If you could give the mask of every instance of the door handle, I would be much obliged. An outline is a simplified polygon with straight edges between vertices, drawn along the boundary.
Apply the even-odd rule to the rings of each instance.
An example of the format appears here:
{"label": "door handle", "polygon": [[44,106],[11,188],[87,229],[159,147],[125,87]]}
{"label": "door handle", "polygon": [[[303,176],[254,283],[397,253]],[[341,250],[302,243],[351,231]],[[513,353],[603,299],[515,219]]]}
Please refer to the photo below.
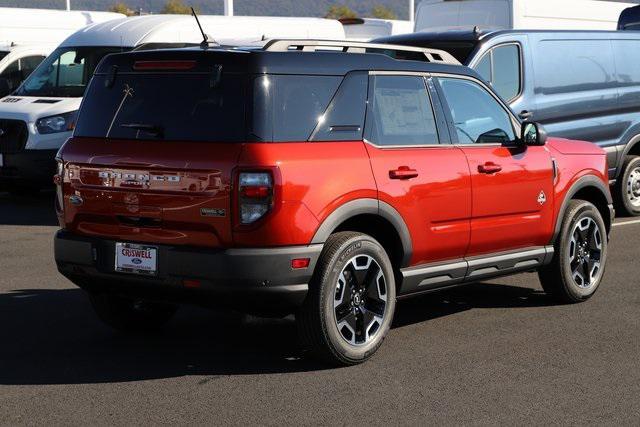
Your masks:
{"label": "door handle", "polygon": [[409,168],[408,166],[401,166],[397,169],[389,171],[389,175],[390,179],[408,180],[414,178],[418,177],[418,173],[417,170]]}
{"label": "door handle", "polygon": [[481,165],[478,166],[478,171],[479,173],[488,174],[493,174],[501,171],[502,167],[492,162],[486,162],[485,164]]}

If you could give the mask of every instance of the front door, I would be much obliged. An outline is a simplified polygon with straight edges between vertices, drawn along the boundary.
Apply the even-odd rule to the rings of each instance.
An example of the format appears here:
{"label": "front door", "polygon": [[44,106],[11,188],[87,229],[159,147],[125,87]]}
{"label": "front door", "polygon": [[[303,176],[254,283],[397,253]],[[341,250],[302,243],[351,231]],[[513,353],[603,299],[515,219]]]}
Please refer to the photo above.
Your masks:
{"label": "front door", "polygon": [[467,255],[472,256],[545,245],[551,240],[553,228],[553,184],[554,176],[551,156],[545,146],[524,146],[516,143],[518,123],[506,107],[483,85],[473,79],[448,77],[438,77],[439,91],[444,99],[443,104],[448,104],[449,119],[456,144],[466,155],[471,173],[472,202],[471,237]]}
{"label": "front door", "polygon": [[410,264],[417,265],[444,260],[463,259],[469,240],[469,220],[471,212],[471,185],[467,160],[462,150],[448,143],[449,135],[445,119],[440,108],[434,108],[426,85],[428,81],[424,76],[385,74],[372,75],[370,79],[367,115],[365,128],[366,144],[378,190],[379,200],[390,205],[397,210],[404,220],[411,234],[413,252]]}

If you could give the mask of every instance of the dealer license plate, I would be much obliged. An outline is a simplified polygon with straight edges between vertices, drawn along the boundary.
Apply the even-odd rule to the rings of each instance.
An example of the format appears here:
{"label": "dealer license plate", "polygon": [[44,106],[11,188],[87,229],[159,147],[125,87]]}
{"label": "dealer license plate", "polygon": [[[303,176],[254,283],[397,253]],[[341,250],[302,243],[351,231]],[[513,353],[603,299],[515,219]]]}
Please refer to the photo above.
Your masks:
{"label": "dealer license plate", "polygon": [[116,243],[115,248],[115,270],[119,272],[147,275],[155,275],[157,272],[157,248],[152,246],[124,243]]}

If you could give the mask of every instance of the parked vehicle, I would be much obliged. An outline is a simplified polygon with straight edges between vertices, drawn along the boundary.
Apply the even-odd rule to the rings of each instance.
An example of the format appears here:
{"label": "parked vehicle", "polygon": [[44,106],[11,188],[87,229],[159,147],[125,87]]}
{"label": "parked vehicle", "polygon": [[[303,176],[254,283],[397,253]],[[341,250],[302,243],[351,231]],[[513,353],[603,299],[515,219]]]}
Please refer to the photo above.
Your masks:
{"label": "parked vehicle", "polygon": [[636,31],[640,30],[640,6],[636,6],[625,9],[620,15],[618,23],[618,30],[627,30]]}
{"label": "parked vehicle", "polygon": [[340,20],[344,28],[346,39],[357,41],[368,41],[372,39],[382,37],[413,32],[413,25],[410,21],[382,19],[362,18],[349,18]]}
{"label": "parked vehicle", "polygon": [[590,30],[615,30],[619,15],[625,8],[634,5],[631,3],[589,0],[430,0],[423,0],[417,8],[416,15],[415,32],[428,31],[432,32],[456,29],[468,29],[477,26],[483,29],[507,29]]}
{"label": "parked vehicle", "polygon": [[640,130],[640,33],[592,31],[483,31],[475,29],[437,33],[426,32],[378,39],[378,42],[445,49],[466,65],[476,70],[514,110],[545,125],[550,135],[593,142],[607,151],[610,183],[615,186],[613,193],[621,210],[631,215],[640,215]]}
{"label": "parked vehicle", "polygon": [[77,30],[90,24],[125,17],[121,14],[105,12],[75,11],[71,12],[65,11],[17,8],[0,8],[0,62],[0,99],[16,89],[44,58],[50,54],[60,42]]}
{"label": "parked vehicle", "polygon": [[591,143],[548,139],[538,123],[522,123],[480,77],[444,51],[352,42],[274,40],[261,49],[197,49],[160,50],[109,55],[99,66],[89,86],[74,133],[58,154],[56,209],[61,227],[55,238],[55,259],[60,272],[87,292],[100,318],[119,330],[156,328],[171,318],[179,302],[228,305],[244,312],[279,316],[296,312],[302,339],[318,356],[335,364],[355,364],[368,358],[380,347],[393,319],[397,299],[463,283],[537,269],[546,292],[567,303],[590,299],[602,281],[613,213],[604,151]]}
{"label": "parked vehicle", "polygon": [[[0,186],[14,193],[36,190],[51,183],[51,177],[55,169],[54,155],[72,132],[85,89],[94,69],[103,57],[109,53],[176,46],[199,45],[202,40],[202,35],[193,17],[180,15],[152,15],[111,21],[92,25],[72,35],[63,42],[10,97],[0,100],[0,129],[4,130],[0,138]],[[283,37],[317,37],[344,38],[344,31],[339,21],[311,18],[241,17],[203,16],[199,20],[210,39],[221,43],[228,42],[245,43],[279,35]]]}

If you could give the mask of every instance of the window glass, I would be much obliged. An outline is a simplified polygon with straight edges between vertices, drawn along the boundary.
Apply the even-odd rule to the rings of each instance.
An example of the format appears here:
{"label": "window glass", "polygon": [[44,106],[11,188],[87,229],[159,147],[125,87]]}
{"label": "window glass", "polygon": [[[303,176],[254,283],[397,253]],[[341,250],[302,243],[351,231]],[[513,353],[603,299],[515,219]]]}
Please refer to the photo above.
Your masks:
{"label": "window glass", "polygon": [[371,108],[367,116],[367,131],[368,139],[378,145],[386,146],[435,144],[439,143],[434,115],[428,93],[423,78],[410,76],[375,76],[370,96]]}
{"label": "window glass", "polygon": [[494,89],[503,99],[508,101],[516,97],[520,92],[520,78],[521,74],[520,65],[520,54],[518,45],[511,44],[497,47],[492,50],[493,59],[493,67],[491,83]]}
{"label": "window glass", "polygon": [[254,96],[252,129],[251,134],[252,138],[261,141],[277,141],[281,142],[302,141],[307,141],[320,121],[343,78],[336,76],[275,75],[268,75],[255,78],[253,86]]}
{"label": "window glass", "polygon": [[224,142],[245,141],[245,86],[246,78],[244,74],[224,74],[217,86],[212,86],[210,76],[206,74],[171,73],[161,74],[131,74],[121,73],[116,76],[115,83],[110,87],[104,84],[108,76],[96,75],[92,81],[83,102],[75,132],[76,136],[91,137],[154,140]]}
{"label": "window glass", "polygon": [[58,48],[48,56],[24,82],[22,86],[16,94],[22,96],[82,97],[84,93],[86,86],[91,78],[95,68],[102,58],[109,53],[122,52],[122,48],[88,46],[80,48]]}
{"label": "window glass", "polygon": [[16,89],[22,81],[21,75],[19,67],[19,60],[16,60],[11,63],[4,69],[0,75],[0,78],[3,78],[7,80],[9,85],[10,91],[12,91]]}
{"label": "window glass", "polygon": [[443,78],[439,81],[454,122],[459,144],[486,143],[503,143],[515,140],[515,133],[508,113],[496,99],[486,90],[478,84],[469,80],[449,78]]}
{"label": "window glass", "polygon": [[361,140],[364,127],[364,123],[366,107],[368,82],[368,74],[364,72],[356,72],[346,76],[339,89],[310,138],[313,141],[348,141]]}
{"label": "window glass", "polygon": [[491,52],[487,52],[476,66],[475,69],[485,81],[490,83],[492,79],[491,70]]}
{"label": "window glass", "polygon": [[20,59],[20,66],[22,77],[25,80],[46,57],[37,55],[33,56],[24,57]]}

